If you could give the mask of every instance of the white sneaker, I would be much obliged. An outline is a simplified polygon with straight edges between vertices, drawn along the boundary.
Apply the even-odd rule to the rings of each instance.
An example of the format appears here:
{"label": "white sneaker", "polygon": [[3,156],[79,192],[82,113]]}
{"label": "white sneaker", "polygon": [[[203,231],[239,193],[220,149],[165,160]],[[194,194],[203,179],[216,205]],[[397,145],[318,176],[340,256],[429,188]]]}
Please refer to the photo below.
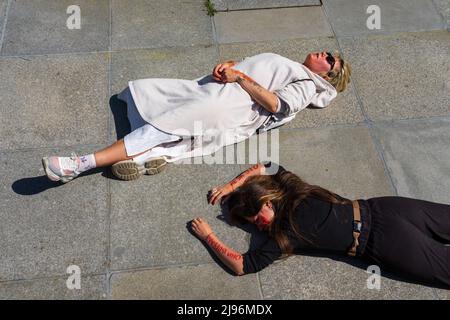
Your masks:
{"label": "white sneaker", "polygon": [[132,159],[118,162],[112,165],[111,169],[114,176],[119,179],[128,181],[137,179],[144,174],[149,175],[153,175],[159,173],[164,170],[167,163],[163,157],[159,157],[148,160],[142,164]]}
{"label": "white sneaker", "polygon": [[49,179],[53,181],[60,181],[66,183],[72,180],[77,177],[81,173],[78,171],[79,163],[79,157],[75,153],[71,153],[71,157],[59,157],[55,156],[49,157],[43,157],[42,162],[45,172]]}

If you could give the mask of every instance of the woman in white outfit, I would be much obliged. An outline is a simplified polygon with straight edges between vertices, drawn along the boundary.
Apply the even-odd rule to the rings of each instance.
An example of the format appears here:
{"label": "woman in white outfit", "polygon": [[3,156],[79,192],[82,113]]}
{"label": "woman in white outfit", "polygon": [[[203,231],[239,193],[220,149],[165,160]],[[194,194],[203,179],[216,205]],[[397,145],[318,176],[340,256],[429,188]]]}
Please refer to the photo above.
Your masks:
{"label": "woman in white outfit", "polygon": [[132,132],[109,147],[89,155],[79,157],[74,154],[70,157],[43,157],[43,163],[46,173],[51,180],[67,182],[78,176],[82,172],[97,167],[111,166],[115,176],[124,180],[133,180],[144,174],[154,174],[160,172],[166,163],[186,158],[211,154],[224,146],[242,141],[259,131],[267,131],[292,120],[299,111],[310,105],[320,108],[328,106],[338,93],[344,91],[350,81],[351,71],[350,65],[337,54],[333,55],[328,52],[309,53],[303,64],[273,53],[264,53],[249,57],[240,62],[228,61],[215,66],[212,74],[193,80],[152,78],[130,81],[128,87],[119,94],[118,98],[125,101]]}

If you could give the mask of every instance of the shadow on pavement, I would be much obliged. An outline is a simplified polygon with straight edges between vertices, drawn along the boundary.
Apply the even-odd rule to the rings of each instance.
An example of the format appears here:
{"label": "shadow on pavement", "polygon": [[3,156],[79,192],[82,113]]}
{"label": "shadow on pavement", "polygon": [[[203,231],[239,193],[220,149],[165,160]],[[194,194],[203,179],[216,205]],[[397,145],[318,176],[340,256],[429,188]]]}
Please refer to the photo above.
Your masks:
{"label": "shadow on pavement", "polygon": [[119,99],[117,94],[110,97],[109,103],[111,111],[114,119],[114,123],[116,130],[117,141],[121,139],[131,131],[131,127],[127,115],[127,103]]}
{"label": "shadow on pavement", "polygon": [[[51,181],[45,174],[44,176],[25,178],[20,179],[14,182],[11,187],[13,191],[17,194],[24,195],[33,195],[38,194],[47,190],[54,188],[59,187],[65,183]],[[81,178],[81,177],[89,175],[98,173],[104,171],[104,168],[97,168],[88,172],[82,173],[77,179]],[[104,177],[106,175],[103,173]]]}

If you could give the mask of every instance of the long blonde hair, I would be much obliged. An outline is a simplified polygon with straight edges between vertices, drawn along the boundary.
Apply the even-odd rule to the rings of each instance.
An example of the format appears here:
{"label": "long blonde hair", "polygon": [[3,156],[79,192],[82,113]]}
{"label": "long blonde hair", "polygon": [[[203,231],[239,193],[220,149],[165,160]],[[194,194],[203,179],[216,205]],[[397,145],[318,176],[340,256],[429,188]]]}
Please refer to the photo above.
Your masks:
{"label": "long blonde hair", "polygon": [[327,73],[328,79],[329,77],[328,81],[334,86],[338,93],[339,92],[343,92],[347,87],[351,80],[350,81],[352,71],[351,68],[350,64],[347,62],[341,57],[340,56],[338,52],[335,52],[333,56],[335,57],[335,59],[340,61],[340,68],[338,71],[334,71],[334,70]]}

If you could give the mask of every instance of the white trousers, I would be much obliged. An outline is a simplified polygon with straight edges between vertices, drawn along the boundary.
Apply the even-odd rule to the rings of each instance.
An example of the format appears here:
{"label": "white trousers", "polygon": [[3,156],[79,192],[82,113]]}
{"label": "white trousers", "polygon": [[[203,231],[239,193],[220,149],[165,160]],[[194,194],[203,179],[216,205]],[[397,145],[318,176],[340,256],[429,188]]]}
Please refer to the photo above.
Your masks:
{"label": "white trousers", "polygon": [[124,137],[124,142],[127,156],[133,156],[145,152],[145,153],[134,158],[135,161],[144,162],[150,158],[163,157],[169,162],[174,158],[176,158],[188,151],[190,143],[186,143],[186,139],[184,140],[179,136],[169,134],[158,129],[147,122],[141,117],[137,109],[131,94],[129,86],[118,95],[118,99],[125,101],[127,104],[127,114],[131,127],[131,132]]}

